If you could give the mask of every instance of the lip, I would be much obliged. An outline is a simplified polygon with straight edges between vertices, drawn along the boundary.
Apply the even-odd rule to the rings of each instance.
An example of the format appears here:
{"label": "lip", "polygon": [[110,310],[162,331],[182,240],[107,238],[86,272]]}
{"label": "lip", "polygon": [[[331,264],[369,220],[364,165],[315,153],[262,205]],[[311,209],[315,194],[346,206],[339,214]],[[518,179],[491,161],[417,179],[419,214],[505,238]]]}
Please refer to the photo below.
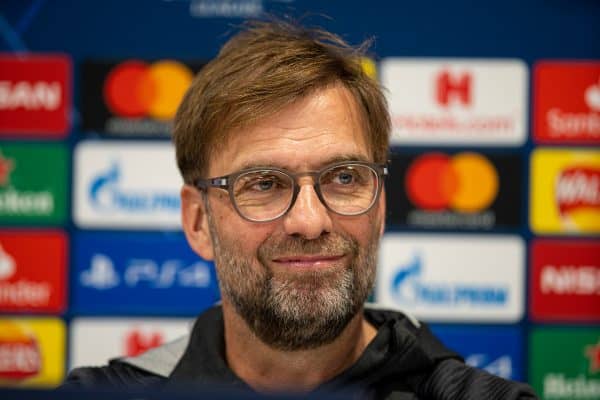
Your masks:
{"label": "lip", "polygon": [[344,255],[290,255],[286,256],[278,257],[272,260],[275,264],[290,268],[296,268],[315,269],[332,267],[340,262],[344,257]]}

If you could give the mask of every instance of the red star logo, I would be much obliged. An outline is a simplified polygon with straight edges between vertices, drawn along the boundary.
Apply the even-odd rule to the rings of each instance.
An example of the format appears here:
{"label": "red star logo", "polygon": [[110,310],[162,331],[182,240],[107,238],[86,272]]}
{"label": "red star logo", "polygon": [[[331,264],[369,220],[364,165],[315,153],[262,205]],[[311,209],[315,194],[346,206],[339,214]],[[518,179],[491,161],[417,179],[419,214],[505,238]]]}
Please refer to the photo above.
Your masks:
{"label": "red star logo", "polygon": [[585,354],[589,359],[589,369],[590,373],[594,373],[600,371],[600,339],[597,344],[593,345],[586,346],[585,350]]}
{"label": "red star logo", "polygon": [[9,182],[10,174],[14,168],[14,164],[12,159],[5,158],[0,151],[0,186],[4,186]]}

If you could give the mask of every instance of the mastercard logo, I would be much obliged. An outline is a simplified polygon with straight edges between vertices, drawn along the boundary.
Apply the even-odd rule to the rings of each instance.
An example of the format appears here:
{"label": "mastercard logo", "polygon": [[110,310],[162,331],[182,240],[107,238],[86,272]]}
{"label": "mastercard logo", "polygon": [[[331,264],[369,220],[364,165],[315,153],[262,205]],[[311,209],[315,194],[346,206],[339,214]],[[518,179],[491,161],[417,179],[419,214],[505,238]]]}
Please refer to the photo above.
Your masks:
{"label": "mastercard logo", "polygon": [[405,187],[408,198],[415,206],[428,211],[440,211],[448,209],[466,213],[473,213],[488,208],[498,195],[499,181],[497,172],[493,164],[486,158],[479,154],[471,152],[463,152],[451,156],[441,153],[429,153],[421,156],[414,160],[409,167],[406,174]]}
{"label": "mastercard logo", "polygon": [[162,60],[151,64],[136,60],[122,62],[111,70],[104,83],[103,92],[105,103],[112,113],[119,116],[131,118],[151,117],[160,120],[168,120],[172,119],[185,93],[193,79],[193,73],[186,65],[172,60]]}

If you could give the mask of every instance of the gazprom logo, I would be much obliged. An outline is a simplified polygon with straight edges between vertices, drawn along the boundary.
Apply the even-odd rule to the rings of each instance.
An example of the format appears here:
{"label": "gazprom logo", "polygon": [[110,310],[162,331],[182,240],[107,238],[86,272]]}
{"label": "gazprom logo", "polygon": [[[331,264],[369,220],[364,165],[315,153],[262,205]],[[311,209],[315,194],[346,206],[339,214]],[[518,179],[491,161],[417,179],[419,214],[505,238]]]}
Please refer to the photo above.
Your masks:
{"label": "gazprom logo", "polygon": [[105,211],[109,212],[117,210],[132,213],[165,212],[169,212],[178,213],[180,208],[180,199],[178,193],[173,193],[157,189],[135,190],[126,188],[121,185],[122,170],[118,161],[112,161],[109,167],[93,178],[90,184],[88,192],[90,203],[96,211]]}
{"label": "gazprom logo", "polygon": [[489,285],[457,282],[453,283],[438,281],[429,281],[424,278],[424,269],[420,254],[415,254],[407,265],[399,267],[393,276],[390,287],[392,297],[400,304],[415,304],[452,306],[456,305],[479,306],[503,306],[508,302],[509,292],[507,287],[500,285]]}

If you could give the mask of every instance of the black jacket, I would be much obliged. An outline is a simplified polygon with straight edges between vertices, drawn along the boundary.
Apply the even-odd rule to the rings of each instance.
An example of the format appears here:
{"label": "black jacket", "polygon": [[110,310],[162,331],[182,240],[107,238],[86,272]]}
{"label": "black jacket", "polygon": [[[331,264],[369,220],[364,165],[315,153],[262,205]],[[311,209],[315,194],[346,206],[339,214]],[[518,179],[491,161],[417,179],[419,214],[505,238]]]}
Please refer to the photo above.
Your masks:
{"label": "black jacket", "polygon": [[[392,399],[470,399],[474,400],[493,399],[536,399],[535,394],[529,386],[521,383],[508,381],[464,364],[460,356],[444,347],[431,333],[426,326],[398,312],[366,309],[365,318],[379,330],[376,337],[368,346],[357,362],[341,374],[319,388],[325,390],[346,390],[352,387],[360,398]],[[72,370],[62,388],[93,387],[109,387],[114,389],[134,387],[156,390],[176,389],[182,385],[225,386],[235,389],[251,389],[228,368],[224,356],[223,322],[221,307],[213,307],[199,316],[189,336],[149,351],[138,357],[111,360],[108,366],[79,368]]]}

